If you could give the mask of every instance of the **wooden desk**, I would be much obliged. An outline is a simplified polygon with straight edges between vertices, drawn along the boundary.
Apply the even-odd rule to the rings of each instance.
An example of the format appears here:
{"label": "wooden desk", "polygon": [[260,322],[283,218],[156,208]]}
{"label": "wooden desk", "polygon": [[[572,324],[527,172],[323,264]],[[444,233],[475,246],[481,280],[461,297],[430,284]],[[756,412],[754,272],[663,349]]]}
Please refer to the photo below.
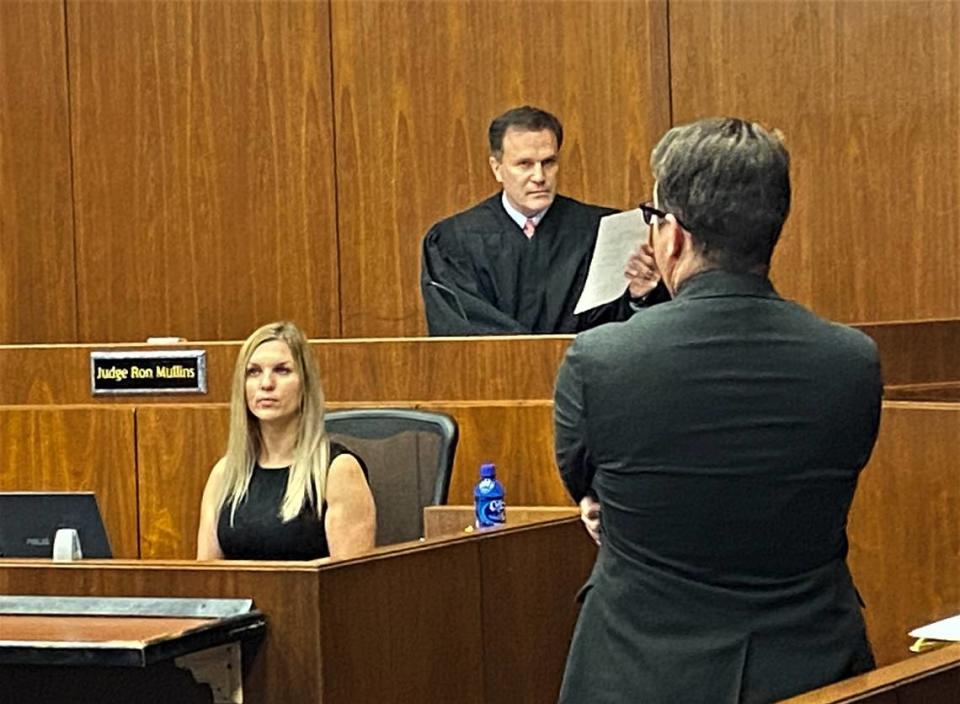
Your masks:
{"label": "wooden desk", "polygon": [[244,687],[251,701],[273,703],[304,701],[326,703],[450,701],[479,704],[555,702],[577,610],[574,598],[591,570],[596,551],[575,517],[395,546],[350,560],[300,563],[133,561],[94,561],[69,564],[22,560],[0,560],[0,594],[251,597],[270,625],[263,645],[251,666]]}
{"label": "wooden desk", "polygon": [[960,700],[960,644],[955,644],[936,651],[916,656],[856,677],[785,700],[783,704],[954,704]]}
{"label": "wooden desk", "polygon": [[[424,521],[424,537],[431,538],[472,533],[475,519],[474,506],[469,505],[426,506],[423,511]],[[578,507],[546,506],[506,506],[506,526],[513,526],[563,518],[579,517],[580,513]]]}
{"label": "wooden desk", "polygon": [[[94,701],[101,703],[138,701],[162,692],[168,701],[208,701],[212,692],[214,703],[243,701],[241,646],[261,639],[266,625],[261,612],[252,609],[250,600],[138,599],[132,598],[0,596],[0,688],[18,700],[39,703]],[[194,683],[209,684],[207,689]],[[187,670],[193,677],[183,677]]]}

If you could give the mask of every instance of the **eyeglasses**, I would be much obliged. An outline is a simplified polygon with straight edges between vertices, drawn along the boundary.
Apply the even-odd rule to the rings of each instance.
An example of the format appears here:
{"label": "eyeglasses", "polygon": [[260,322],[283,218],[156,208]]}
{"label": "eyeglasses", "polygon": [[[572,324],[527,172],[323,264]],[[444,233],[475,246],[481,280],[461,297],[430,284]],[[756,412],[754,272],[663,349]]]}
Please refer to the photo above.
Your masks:
{"label": "eyeglasses", "polygon": [[[667,213],[655,207],[649,202],[638,204],[638,207],[641,211],[643,219],[646,225],[652,226],[654,217],[661,222],[666,218]],[[685,230],[689,229],[674,215],[675,221]]]}
{"label": "eyeglasses", "polygon": [[638,205],[638,207],[641,211],[645,224],[649,226],[653,224],[654,217],[660,220],[664,219],[666,217],[667,213],[654,207],[651,203],[646,202]]}

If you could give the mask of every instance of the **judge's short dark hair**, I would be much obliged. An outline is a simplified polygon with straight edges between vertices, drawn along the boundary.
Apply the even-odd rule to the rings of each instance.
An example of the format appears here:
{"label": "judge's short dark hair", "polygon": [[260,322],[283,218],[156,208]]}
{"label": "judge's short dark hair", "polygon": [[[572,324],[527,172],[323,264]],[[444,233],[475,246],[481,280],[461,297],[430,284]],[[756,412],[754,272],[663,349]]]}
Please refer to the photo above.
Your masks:
{"label": "judge's short dark hair", "polygon": [[651,167],[658,184],[659,209],[675,215],[689,232],[706,260],[727,271],[744,272],[768,265],[790,208],[791,190],[789,171],[790,156],[778,131],[769,131],[757,123],[734,118],[710,118],[670,129],[651,153]]}
{"label": "judge's short dark hair", "polygon": [[535,131],[550,130],[555,136],[558,150],[562,146],[563,138],[563,128],[559,119],[551,113],[535,107],[526,105],[519,107],[513,108],[494,118],[489,127],[488,134],[490,153],[499,160],[502,156],[503,148],[503,139],[506,132],[511,127],[525,131]]}

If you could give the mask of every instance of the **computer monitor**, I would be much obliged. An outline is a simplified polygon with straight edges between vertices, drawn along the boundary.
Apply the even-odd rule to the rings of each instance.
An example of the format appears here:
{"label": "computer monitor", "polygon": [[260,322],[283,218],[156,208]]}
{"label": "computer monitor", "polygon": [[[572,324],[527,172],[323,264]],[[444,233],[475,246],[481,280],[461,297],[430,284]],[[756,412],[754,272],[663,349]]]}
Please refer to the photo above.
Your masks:
{"label": "computer monitor", "polygon": [[55,533],[62,528],[73,528],[78,534],[83,558],[112,558],[111,550],[94,492],[0,492],[0,557],[29,557],[52,558]]}

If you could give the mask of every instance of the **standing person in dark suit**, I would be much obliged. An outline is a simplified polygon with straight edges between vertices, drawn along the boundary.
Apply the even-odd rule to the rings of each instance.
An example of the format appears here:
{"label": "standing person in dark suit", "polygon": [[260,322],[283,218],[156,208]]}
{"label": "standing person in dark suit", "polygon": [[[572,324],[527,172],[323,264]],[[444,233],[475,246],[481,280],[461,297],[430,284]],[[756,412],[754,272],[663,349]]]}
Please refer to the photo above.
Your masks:
{"label": "standing person in dark suit", "polygon": [[778,135],[739,119],[709,119],[671,129],[653,151],[654,203],[645,207],[656,264],[673,299],[625,322],[588,331],[575,339],[558,373],[555,400],[556,446],[560,472],[600,550],[592,575],[581,593],[582,607],[570,650],[560,698],[561,702],[754,703],[774,701],[857,674],[874,667],[858,598],[847,564],[846,520],[858,478],[872,451],[878,430],[882,385],[876,345],[861,332],[825,321],[777,294],[768,278],[770,259],[790,207],[789,155]]}
{"label": "standing person in dark suit", "polygon": [[625,272],[630,288],[619,300],[574,316],[573,312],[584,285],[601,217],[617,211],[583,203],[557,194],[559,151],[563,141],[563,126],[554,115],[529,105],[512,109],[494,119],[489,128],[490,166],[503,191],[461,213],[434,224],[423,240],[421,287],[430,335],[561,333],[580,331],[607,321],[627,319],[636,308],[667,298],[663,287],[659,287],[651,251],[641,246],[626,263]]}

